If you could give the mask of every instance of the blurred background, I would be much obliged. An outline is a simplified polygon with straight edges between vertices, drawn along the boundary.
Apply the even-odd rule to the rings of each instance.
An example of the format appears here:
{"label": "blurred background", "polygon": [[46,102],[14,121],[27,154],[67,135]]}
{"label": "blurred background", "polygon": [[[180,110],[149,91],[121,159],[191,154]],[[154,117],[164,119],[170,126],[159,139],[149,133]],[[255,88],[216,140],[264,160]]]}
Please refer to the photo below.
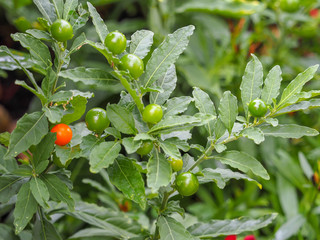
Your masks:
{"label": "blurred background", "polygon": [[[190,95],[195,85],[210,94],[211,98],[217,103],[224,91],[229,90],[239,98],[241,78],[251,54],[255,54],[263,64],[265,75],[274,65],[281,66],[284,85],[309,66],[320,63],[320,0],[263,0],[259,1],[229,0],[90,0],[104,20],[110,31],[119,30],[129,38],[136,30],[149,29],[155,33],[154,47],[160,44],[166,35],[185,25],[194,24],[196,29],[185,52],[179,59],[176,65],[178,77],[177,87],[174,96]],[[203,185],[195,196],[183,199],[182,203],[186,210],[201,220],[235,218],[243,215],[252,217],[259,216],[263,213],[279,212],[279,216],[273,224],[253,234],[259,239],[308,239],[313,240],[320,239],[320,200],[319,196],[320,152],[320,137],[304,138],[297,140],[268,138],[261,145],[255,145],[252,141],[245,139],[232,143],[230,147],[249,153],[259,159],[269,172],[272,180],[266,181],[259,179],[263,186],[262,191],[252,182],[232,181],[222,191],[214,183]],[[0,132],[12,131],[17,120],[26,112],[38,109],[40,105],[27,90],[14,84],[15,79],[25,79],[24,73],[8,63],[8,58],[0,54]],[[43,29],[38,20],[40,14],[31,0],[0,0],[0,45],[5,45],[14,50],[27,65],[30,60],[19,44],[11,39],[10,34],[18,31],[23,32],[29,29]],[[75,189],[86,201],[110,204],[86,177],[102,182],[103,177],[90,175],[84,159],[72,162],[69,168],[72,172]],[[89,101],[87,109],[96,106],[105,107],[108,102],[118,102],[121,88],[97,89],[68,82],[66,87],[90,90],[95,93],[95,98]],[[102,56],[92,48],[85,46],[73,55],[70,67],[85,66],[105,69],[107,64]],[[301,124],[320,130],[320,112],[316,109],[303,112],[293,113],[281,117],[280,122]],[[82,223],[68,217],[59,224],[59,230],[67,236],[80,227]],[[86,25],[77,31],[76,36],[84,31],[88,39],[97,40],[92,23],[88,21]],[[124,199],[117,203],[120,210],[138,212],[138,207]],[[84,5],[78,11],[84,22],[88,17],[86,1],[78,0]],[[206,145],[201,129],[194,133],[194,141]],[[305,88],[320,89],[319,74],[315,75],[316,80],[309,83]],[[207,161],[204,165],[215,166],[213,162]],[[0,214],[6,211],[0,206]]]}

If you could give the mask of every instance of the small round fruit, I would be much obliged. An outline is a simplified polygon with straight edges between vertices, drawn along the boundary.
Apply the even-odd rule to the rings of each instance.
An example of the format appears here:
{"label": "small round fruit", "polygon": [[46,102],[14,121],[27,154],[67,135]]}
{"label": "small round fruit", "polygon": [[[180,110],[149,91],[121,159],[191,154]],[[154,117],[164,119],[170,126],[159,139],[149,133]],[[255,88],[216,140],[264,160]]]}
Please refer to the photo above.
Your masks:
{"label": "small round fruit", "polygon": [[197,178],[194,173],[189,172],[185,172],[180,174],[176,177],[175,183],[176,187],[176,188],[181,195],[184,196],[190,196],[197,192],[197,191],[199,187],[199,183]]}
{"label": "small round fruit", "polygon": [[301,4],[300,5],[300,0],[280,0],[280,6],[281,10],[282,10],[286,12],[291,12],[289,13],[295,12],[300,8]]}
{"label": "small round fruit", "polygon": [[110,122],[107,116],[107,114],[106,110],[96,107],[98,108],[93,108],[87,112],[85,119],[86,124],[88,129],[95,132],[99,134],[101,133],[109,126]]}
{"label": "small round fruit", "polygon": [[256,100],[252,100],[249,104],[249,111],[253,117],[262,117],[267,113],[267,109],[268,110],[266,105],[265,102],[260,99],[254,99]]}
{"label": "small round fruit", "polygon": [[126,48],[126,39],[125,35],[117,31],[113,31],[115,32],[110,32],[106,37],[104,43],[107,48],[114,54],[119,54],[123,52]]}
{"label": "small round fruit", "polygon": [[143,156],[148,154],[152,151],[153,147],[153,145],[152,141],[144,141],[141,146],[140,146],[136,152],[140,155]]}
{"label": "small round fruit", "polygon": [[181,159],[176,159],[171,157],[167,160],[169,161],[172,168],[174,172],[177,172],[182,170],[183,166],[183,160]]}
{"label": "small round fruit", "polygon": [[142,115],[144,121],[148,123],[156,124],[157,123],[162,119],[163,115],[163,111],[160,105],[156,104],[148,104],[144,109]]}
{"label": "small round fruit", "polygon": [[55,142],[56,145],[63,146],[67,144],[71,141],[72,137],[72,131],[70,127],[67,125],[62,123],[54,126],[51,130],[52,133],[56,133],[56,136],[57,138]]}
{"label": "small round fruit", "polygon": [[140,58],[133,54],[127,54],[122,57],[121,60],[120,66],[119,66],[121,70],[128,70],[131,76],[135,79],[139,78],[142,74],[144,70],[144,64],[142,60]]}
{"label": "small round fruit", "polygon": [[73,30],[71,25],[68,21],[61,19],[57,19],[51,26],[51,34],[53,37],[55,39],[60,42],[64,42],[68,40],[72,39],[73,35]]}

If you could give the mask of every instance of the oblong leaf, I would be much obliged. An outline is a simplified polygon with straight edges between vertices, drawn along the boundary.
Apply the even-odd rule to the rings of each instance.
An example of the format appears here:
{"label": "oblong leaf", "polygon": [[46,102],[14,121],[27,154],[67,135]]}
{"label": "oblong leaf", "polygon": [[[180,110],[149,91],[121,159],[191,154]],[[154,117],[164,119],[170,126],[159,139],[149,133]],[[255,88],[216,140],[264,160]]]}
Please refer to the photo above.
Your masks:
{"label": "oblong leaf", "polygon": [[236,180],[242,179],[256,183],[256,184],[261,190],[262,186],[262,185],[255,180],[251,178],[250,178],[246,175],[238,172],[234,172],[229,169],[215,168],[217,169],[206,168],[201,171],[204,176],[200,176],[199,178],[199,182],[201,183],[205,183],[214,181],[220,189],[223,189],[228,181],[231,179],[238,179]]}
{"label": "oblong leaf", "polygon": [[94,147],[90,154],[89,158],[90,170],[92,173],[96,173],[100,171],[101,169],[106,168],[111,164],[112,164],[115,159],[116,158],[117,158],[120,151],[121,150],[121,146],[119,142],[103,142],[98,145]]}
{"label": "oblong leaf", "polygon": [[39,204],[40,205],[45,208],[49,206],[48,205],[47,203],[49,199],[49,193],[48,189],[46,185],[40,178],[35,177],[31,179],[30,184],[30,189],[34,197]]}
{"label": "oblong leaf", "polygon": [[161,105],[165,103],[165,102],[169,97],[173,91],[175,89],[177,80],[176,69],[174,64],[172,64],[168,69],[164,75],[154,82],[152,86],[155,86],[160,88],[163,89],[163,92],[151,92],[150,95],[149,99],[150,103],[155,103]]}
{"label": "oblong leaf", "polygon": [[16,33],[12,35],[12,37],[15,41],[19,41],[24,48],[28,49],[30,53],[33,60],[40,66],[44,69],[50,67],[51,57],[48,47],[43,43],[39,40],[35,38],[28,34],[20,33]]}
{"label": "oblong leaf", "polygon": [[252,55],[252,60],[247,64],[244,75],[243,75],[241,84],[240,86],[242,102],[244,109],[247,115],[248,109],[248,104],[253,100],[260,97],[261,91],[261,87],[263,83],[263,70],[262,65],[258,58],[254,55]]}
{"label": "oblong leaf", "polygon": [[276,99],[279,94],[279,92],[281,84],[282,79],[281,74],[281,68],[277,65],[278,66],[274,66],[269,72],[265,80],[264,86],[261,95],[261,99],[267,104],[268,104],[272,103],[272,99]]}
{"label": "oblong leaf", "polygon": [[274,127],[269,125],[265,126],[261,126],[260,128],[265,136],[269,136],[287,138],[300,138],[304,136],[315,136],[319,134],[320,133],[316,130],[312,128],[307,127],[294,124],[280,124]]}
{"label": "oblong leaf", "polygon": [[219,109],[219,115],[220,119],[230,133],[232,133],[231,132],[237,116],[238,114],[237,98],[233,95],[232,95],[230,91],[225,91],[227,92],[224,92],[223,96],[220,101]]}
{"label": "oblong leaf", "polygon": [[45,174],[41,176],[41,178],[46,185],[48,189],[50,196],[50,198],[54,200],[54,201],[61,202],[61,201],[67,204],[70,211],[74,211],[74,201],[71,196],[68,188],[66,184],[55,175],[49,174]]}
{"label": "oblong leaf", "polygon": [[144,182],[141,175],[139,171],[129,158],[122,157],[118,157],[113,164],[108,170],[111,182],[128,198],[138,203],[143,210],[146,206],[146,200]]}
{"label": "oblong leaf", "polygon": [[48,122],[46,117],[44,113],[39,112],[35,112],[30,114],[25,114],[17,123],[16,127],[11,134],[10,141],[7,154],[6,154],[5,158],[15,157],[20,153],[28,149],[31,145],[37,145],[41,141],[42,137],[48,133]]}
{"label": "oblong leaf", "polygon": [[87,85],[94,85],[98,87],[103,87],[105,88],[111,85],[119,84],[119,81],[114,78],[109,72],[99,69],[93,68],[77,67],[79,68],[70,69],[62,71],[59,74],[60,77],[66,78],[71,80],[75,82],[81,82]]}
{"label": "oblong leaf", "polygon": [[130,53],[135,55],[142,59],[148,54],[153,43],[153,37],[154,33],[152,31],[146,30],[138,30],[140,31],[136,31],[131,37],[130,48]]}
{"label": "oblong leaf", "polygon": [[272,222],[277,216],[276,212],[272,214],[266,215],[257,219],[252,219],[244,217],[238,219],[226,220],[213,220],[207,223],[197,223],[188,228],[188,230],[192,235],[205,238],[216,237],[223,235],[228,235],[239,234],[243,232],[250,231],[254,231],[258,229],[262,228],[272,223]]}
{"label": "oblong leaf", "polygon": [[147,178],[147,182],[148,186],[152,189],[153,192],[157,192],[159,188],[163,186],[167,186],[170,183],[172,170],[171,169],[169,161],[166,159],[164,155],[160,153],[156,150],[154,150],[152,155],[148,162],[147,169],[148,169]]}
{"label": "oblong leaf", "polygon": [[96,31],[102,43],[104,43],[106,37],[109,32],[107,27],[97,11],[93,5],[89,2],[87,2],[89,13],[90,11],[90,15],[92,18],[93,23],[96,29]]}
{"label": "oblong leaf", "polygon": [[192,34],[194,30],[194,26],[190,25],[176,30],[173,34],[169,34],[166,38],[156,50],[152,53],[151,57],[146,66],[145,74],[144,74],[142,82],[145,88],[151,86],[153,82],[160,78],[166,73],[168,68],[176,61],[179,56],[185,49],[189,41],[189,38]]}
{"label": "oblong leaf", "polygon": [[320,65],[315,65],[310,67],[303,72],[298,74],[295,79],[292,80],[287,87],[283,90],[280,101],[277,105],[278,108],[281,107],[287,103],[287,102],[294,103],[299,99],[299,97],[295,95],[301,91],[303,86],[309,81],[312,79],[317,70],[319,66]]}
{"label": "oblong leaf", "polygon": [[256,175],[261,177],[267,180],[270,179],[270,178],[267,172],[260,162],[253,157],[248,154],[243,152],[233,151],[227,151],[229,152],[225,152],[222,156],[218,155],[219,156],[214,156],[214,159],[216,159],[223,163],[235,168],[239,169],[239,170],[244,172],[248,172],[249,170]]}
{"label": "oblong leaf", "polygon": [[194,238],[186,229],[182,224],[178,222],[174,219],[170,217],[159,216],[157,223],[158,228],[159,226],[160,240],[193,240]]}
{"label": "oblong leaf", "polygon": [[133,116],[133,114],[126,109],[126,108],[116,104],[111,104],[107,106],[107,115],[110,121],[115,128],[121,132],[127,134],[133,134],[137,133],[137,131],[135,127],[135,122]]}
{"label": "oblong leaf", "polygon": [[14,215],[14,219],[15,233],[18,234],[24,229],[31,219],[36,211],[37,211],[37,202],[33,196],[30,189],[30,185],[29,183],[25,183],[20,189],[18,195],[17,194],[17,199],[15,207],[13,214]]}
{"label": "oblong leaf", "polygon": [[46,19],[51,23],[57,18],[55,11],[54,5],[48,0],[33,0],[34,3],[37,7],[41,13],[44,17]]}

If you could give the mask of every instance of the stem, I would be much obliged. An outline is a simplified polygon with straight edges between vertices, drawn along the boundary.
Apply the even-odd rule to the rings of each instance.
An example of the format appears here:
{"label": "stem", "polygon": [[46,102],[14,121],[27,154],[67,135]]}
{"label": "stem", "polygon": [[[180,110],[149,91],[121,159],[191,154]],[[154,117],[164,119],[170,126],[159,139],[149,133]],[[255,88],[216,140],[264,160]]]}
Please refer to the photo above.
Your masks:
{"label": "stem", "polygon": [[59,62],[57,68],[56,75],[52,90],[52,94],[54,94],[56,90],[56,86],[59,78],[59,74],[61,70],[62,66],[64,62],[60,59],[63,57],[61,57],[63,52],[65,51],[65,48],[61,48],[61,47],[59,44],[58,57]]}
{"label": "stem", "polygon": [[[191,171],[192,170],[201,163],[205,160],[209,159],[213,159],[212,158],[208,156],[215,148],[215,141],[213,141],[212,140],[210,145],[205,151],[195,162],[187,171]],[[268,118],[274,116],[276,113],[276,111],[272,111],[274,112],[271,112],[267,115],[265,117],[261,118],[257,121],[257,120],[255,121],[251,124],[246,125],[244,129],[243,130],[247,129],[248,128],[257,126],[265,122],[266,118]],[[243,136],[241,135],[233,135],[235,136],[230,136],[226,139],[221,142],[220,144],[226,144],[230,142],[234,141]]]}
{"label": "stem", "polygon": [[131,96],[133,99],[138,108],[139,112],[142,114],[144,107],[143,102],[142,104],[142,99],[138,96],[135,90],[131,88],[131,86],[125,77],[122,76],[119,72],[115,70],[114,72],[116,76],[117,77],[119,78],[121,83]]}

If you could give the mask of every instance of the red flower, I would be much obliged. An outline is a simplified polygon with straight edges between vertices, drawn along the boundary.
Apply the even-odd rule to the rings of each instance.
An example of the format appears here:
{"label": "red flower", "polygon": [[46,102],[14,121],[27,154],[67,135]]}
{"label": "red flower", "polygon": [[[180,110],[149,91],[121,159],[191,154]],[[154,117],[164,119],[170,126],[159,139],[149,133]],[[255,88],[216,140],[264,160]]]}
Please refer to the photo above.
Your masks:
{"label": "red flower", "polygon": [[237,236],[235,235],[229,235],[225,237],[225,240],[237,240]]}
{"label": "red flower", "polygon": [[244,240],[256,240],[255,236],[253,235],[249,235],[245,237]]}

